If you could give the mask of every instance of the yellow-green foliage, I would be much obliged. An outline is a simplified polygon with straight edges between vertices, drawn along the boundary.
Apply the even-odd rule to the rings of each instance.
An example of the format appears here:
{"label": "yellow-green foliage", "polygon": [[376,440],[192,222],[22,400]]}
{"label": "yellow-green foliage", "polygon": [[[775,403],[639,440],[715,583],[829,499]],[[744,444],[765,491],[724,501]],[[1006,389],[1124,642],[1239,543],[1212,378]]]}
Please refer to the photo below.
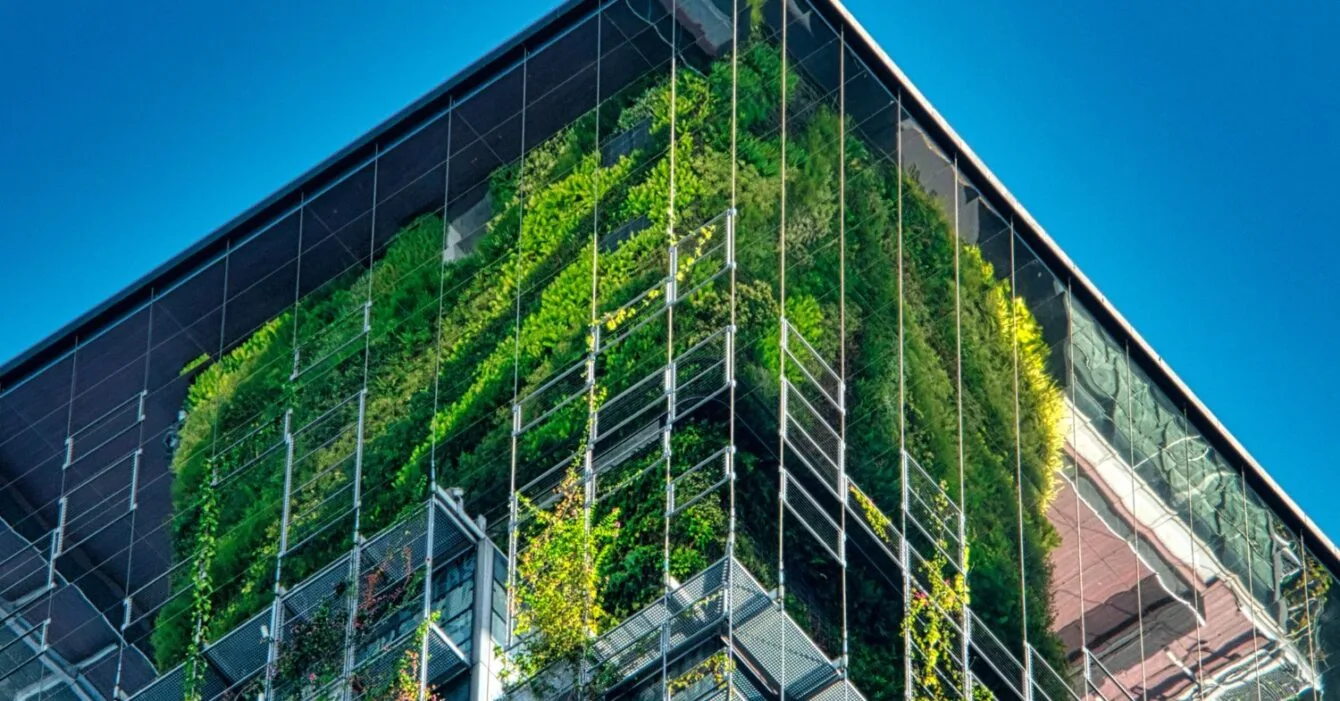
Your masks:
{"label": "yellow-green foliage", "polygon": [[[697,232],[697,242],[679,252],[683,288],[695,281],[695,263],[723,232],[694,229],[729,206],[732,166],[737,167],[738,353],[740,426],[765,433],[777,403],[750,394],[775,391],[779,361],[777,248],[781,173],[787,178],[787,316],[825,359],[847,354],[849,473],[869,492],[851,491],[878,536],[888,539],[893,527],[880,509],[898,505],[899,441],[905,419],[908,451],[958,494],[956,295],[961,297],[966,509],[974,555],[974,608],[1012,646],[1021,626],[1016,463],[1022,476],[1030,641],[1047,640],[1047,552],[1057,538],[1044,517],[1060,456],[1062,397],[1045,369],[1048,351],[1037,322],[975,248],[958,243],[949,219],[911,173],[899,173],[846,130],[847,336],[838,336],[837,247],[841,121],[830,106],[791,111],[785,168],[776,131],[782,77],[775,47],[757,41],[740,54],[737,85],[728,62],[717,62],[705,76],[682,70],[677,77],[674,144],[670,138],[670,87],[666,79],[631,97],[605,130],[651,124],[650,145],[603,166],[592,119],[584,118],[491,177],[492,214],[474,255],[442,266],[443,218],[431,214],[406,225],[371,267],[333,281],[196,374],[186,402],[188,416],[174,463],[174,546],[179,562],[203,556],[208,584],[206,638],[212,640],[270,602],[283,480],[283,451],[264,452],[279,439],[285,409],[299,426],[366,387],[361,532],[374,533],[425,498],[430,463],[444,485],[464,487],[473,510],[494,510],[506,500],[511,452],[510,402],[587,357],[592,322],[614,337],[660,307],[667,246]],[[573,657],[597,631],[658,597],[662,591],[664,460],[653,454],[618,468],[624,490],[597,504],[588,529],[572,474],[560,490],[559,507],[534,513],[538,543],[518,563],[522,629],[539,633],[527,670]],[[872,698],[901,692],[897,645],[902,629],[874,579],[856,570],[852,606],[867,613],[852,637],[852,675]],[[690,577],[722,555],[727,507],[719,499],[703,499],[676,516],[671,528],[670,576]],[[588,406],[575,401],[517,442],[521,484],[583,445]],[[742,492],[737,556],[758,563],[774,512],[749,505],[776,502],[768,454],[738,453]],[[601,357],[601,393],[657,372],[666,355],[667,334],[653,322]],[[675,344],[691,344],[730,321],[729,296],[710,286],[675,308]],[[675,425],[671,465],[694,465],[720,447],[722,416],[709,412]],[[165,668],[181,659],[191,638],[191,597],[177,596],[159,615],[153,639],[158,662]],[[285,580],[293,581],[334,559],[353,535],[344,523],[285,559]],[[308,478],[353,454],[353,433],[332,429],[299,439]],[[217,543],[207,544],[197,516],[210,474],[228,475],[244,464],[253,465],[219,490]],[[597,313],[592,319],[592,241],[642,217],[647,224],[598,255]],[[295,515],[347,485],[346,472],[330,469],[311,491],[295,494]],[[731,93],[739,94],[737,160],[731,164]],[[1014,381],[1016,334],[1021,411],[1015,456]],[[791,100],[813,95],[792,70],[786,77]],[[705,470],[683,482],[687,493],[713,483]],[[832,600],[811,602],[813,616],[835,618]],[[362,309],[371,299],[371,330],[362,339]],[[197,588],[191,576],[177,576],[174,591]],[[787,591],[804,592],[806,575],[800,572]],[[647,289],[644,304],[613,312]],[[303,373],[291,379],[295,345]],[[815,564],[815,583],[833,574]]]}
{"label": "yellow-green foliage", "polygon": [[611,555],[611,546],[619,534],[618,511],[610,512],[597,522],[588,525],[585,513],[584,490],[578,473],[574,470],[569,472],[557,489],[558,502],[550,508],[538,508],[523,499],[521,507],[534,520],[533,531],[517,563],[517,608],[515,615],[517,635],[528,638],[523,655],[513,661],[524,678],[555,663],[577,663],[588,643],[608,625],[609,618],[600,601],[600,572]]}

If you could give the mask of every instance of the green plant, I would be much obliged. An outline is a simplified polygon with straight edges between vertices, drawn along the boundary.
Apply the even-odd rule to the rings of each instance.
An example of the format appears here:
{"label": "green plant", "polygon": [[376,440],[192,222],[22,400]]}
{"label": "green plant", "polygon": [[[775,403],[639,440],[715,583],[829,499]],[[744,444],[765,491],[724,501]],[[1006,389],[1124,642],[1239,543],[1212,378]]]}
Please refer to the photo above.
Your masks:
{"label": "green plant", "polygon": [[515,632],[526,640],[523,652],[513,660],[522,676],[527,677],[554,664],[576,665],[580,662],[588,644],[608,623],[609,619],[600,601],[600,569],[611,555],[610,548],[620,530],[616,511],[595,523],[588,524],[585,514],[585,493],[576,470],[569,472],[556,490],[557,503],[545,510],[523,500],[521,506],[535,521],[534,534],[528,538],[517,565]]}
{"label": "green plant", "polygon": [[[1058,669],[1065,664],[1049,631],[1047,553],[1057,540],[1045,516],[1061,445],[1062,399],[1047,371],[1048,350],[1035,318],[974,247],[957,241],[951,219],[912,172],[901,172],[866,146],[793,70],[785,74],[790,110],[785,164],[777,134],[783,77],[776,47],[756,38],[741,48],[737,72],[717,61],[705,76],[682,70],[671,106],[669,80],[655,75],[603,109],[610,119],[583,118],[489,178],[492,216],[473,256],[442,265],[443,219],[433,214],[408,221],[369,268],[342,275],[195,373],[173,463],[174,549],[198,566],[171,582],[177,595],[157,618],[153,640],[159,665],[172,666],[271,602],[283,490],[282,415],[290,410],[297,427],[366,389],[360,531],[366,535],[389,525],[426,496],[430,463],[444,483],[462,487],[480,512],[505,500],[511,444],[510,403],[586,357],[592,321],[613,337],[660,308],[667,244],[729,206],[732,165],[737,171],[738,373],[741,382],[740,425],[755,431],[770,425],[778,365],[776,248],[781,177],[787,178],[787,317],[825,357],[847,354],[848,471],[869,493],[851,492],[878,537],[892,538],[892,524],[878,506],[899,504],[899,452],[904,447],[954,494],[963,489],[975,564],[969,578],[976,613],[1018,649],[1026,596],[1028,637]],[[535,510],[542,546],[525,562],[518,618],[537,642],[528,672],[559,660],[579,663],[592,636],[663,593],[665,463],[655,454],[636,457],[599,478],[622,489],[590,506],[568,494],[562,510]],[[325,500],[347,489],[349,473],[336,468],[356,449],[353,432],[333,421],[297,438],[298,484],[321,477],[293,496],[293,513],[316,513],[336,525],[284,558],[284,578],[295,582],[347,550],[352,529]],[[864,623],[852,629],[852,677],[869,695],[889,696],[900,686],[899,629],[873,576],[854,571],[850,605]],[[766,475],[776,474],[769,451],[742,439],[736,461],[742,498],[736,556],[766,578],[772,516]],[[688,578],[722,555],[727,505],[713,496],[675,515],[671,527],[670,576]],[[516,462],[522,483],[584,443],[590,406],[575,402],[518,440]],[[596,407],[605,392],[659,371],[668,341],[662,326],[650,324],[602,356]],[[670,470],[697,464],[721,445],[724,413],[706,410],[674,426]],[[675,344],[695,342],[731,320],[729,298],[710,287],[675,307]],[[380,579],[363,583],[354,623],[360,633],[410,595],[412,581],[398,594]],[[606,164],[593,147],[609,129],[649,128],[646,146]],[[839,335],[834,233],[845,222],[847,298],[846,336]],[[599,249],[596,319],[591,319],[593,221],[597,239],[638,220],[646,221],[611,250]],[[593,556],[559,563],[573,569],[575,590],[545,579],[546,564],[566,550]],[[959,485],[957,376],[961,370],[966,481]],[[681,275],[694,280],[693,263],[719,232],[711,231],[681,257]],[[837,620],[834,600],[810,602],[812,621]],[[732,164],[731,94],[738,94],[738,147]],[[704,471],[681,482],[686,494],[713,481]],[[223,530],[194,516],[208,498]],[[818,563],[822,557],[802,544],[787,555]],[[1016,344],[1020,383],[1016,431],[1013,382]],[[1025,551],[1026,593],[1017,574],[1020,537]],[[1023,533],[1017,528],[1016,488],[1024,495]],[[371,299],[370,330],[361,339],[363,308]],[[208,494],[215,474],[229,475],[219,494]],[[845,209],[836,175],[845,154]],[[633,308],[621,304],[647,289],[656,290]],[[674,152],[675,201],[670,202],[670,151]],[[760,25],[762,4],[750,0],[751,17]],[[673,144],[668,131],[672,106],[677,127]],[[815,564],[816,579],[833,574]]]}
{"label": "green plant", "polygon": [[[952,659],[960,654],[955,649],[961,642],[961,634],[950,619],[960,617],[970,602],[968,584],[963,572],[968,571],[968,552],[965,547],[962,557],[962,570],[958,570],[945,554],[951,547],[948,533],[936,533],[933,555],[921,563],[919,587],[912,592],[902,626],[912,645],[909,651],[914,687],[906,697],[918,701],[940,701],[959,698],[965,681],[962,668]],[[935,521],[945,523],[951,516],[951,507],[942,492],[932,497]]]}
{"label": "green plant", "polygon": [[291,686],[318,688],[334,680],[342,672],[347,612],[342,604],[344,596],[337,594],[334,600],[324,602],[306,617],[299,619],[287,627],[280,648],[275,668],[274,685],[281,688]]}
{"label": "green plant", "polygon": [[187,699],[199,699],[207,664],[203,656],[205,641],[205,630],[209,623],[212,610],[211,594],[213,590],[210,566],[216,544],[216,536],[218,528],[218,488],[217,478],[211,478],[205,485],[201,495],[195,539],[195,565],[191,593],[191,607],[194,629],[187,651],[187,662],[183,696]]}
{"label": "green plant", "polygon": [[711,679],[714,685],[719,686],[724,685],[729,675],[734,669],[734,663],[725,652],[718,652],[707,657],[682,674],[669,681],[667,687],[667,693],[671,697],[681,692],[687,691],[705,680]]}

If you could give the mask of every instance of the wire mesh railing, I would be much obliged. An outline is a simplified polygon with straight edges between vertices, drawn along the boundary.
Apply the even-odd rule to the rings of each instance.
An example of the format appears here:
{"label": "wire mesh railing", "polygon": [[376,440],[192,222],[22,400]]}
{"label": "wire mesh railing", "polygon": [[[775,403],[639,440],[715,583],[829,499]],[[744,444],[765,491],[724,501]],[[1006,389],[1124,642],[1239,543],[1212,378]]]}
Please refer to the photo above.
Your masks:
{"label": "wire mesh railing", "polygon": [[[454,506],[436,496],[406,518],[357,545],[358,553],[346,553],[282,594],[270,609],[260,612],[206,646],[201,654],[195,683],[188,680],[190,661],[173,668],[131,698],[137,701],[176,701],[191,692],[204,701],[220,698],[253,698],[269,687],[267,698],[350,698],[361,698],[380,687],[403,666],[404,652],[427,645],[429,654],[416,653],[420,664],[427,662],[431,681],[440,682],[466,669],[470,659],[461,649],[470,643],[471,626],[458,627],[455,639],[424,617],[435,611],[452,613],[454,592],[473,585],[473,578],[452,575],[455,563],[474,562],[467,554],[480,542],[477,535],[462,528]],[[358,601],[347,595],[355,578],[363,584]],[[312,657],[309,642],[318,639],[329,642]],[[352,568],[356,561],[362,565],[356,572]]]}

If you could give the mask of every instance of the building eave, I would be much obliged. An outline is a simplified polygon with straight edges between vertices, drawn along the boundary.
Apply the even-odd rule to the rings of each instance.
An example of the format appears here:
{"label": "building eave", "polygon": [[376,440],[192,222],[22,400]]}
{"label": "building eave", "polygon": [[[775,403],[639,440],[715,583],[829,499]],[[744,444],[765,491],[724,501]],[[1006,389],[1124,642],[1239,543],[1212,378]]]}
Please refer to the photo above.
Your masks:
{"label": "building eave", "polygon": [[[165,288],[185,278],[207,262],[226,252],[233,240],[259,230],[301,204],[303,197],[336,181],[354,165],[375,157],[378,144],[413,132],[416,128],[449,107],[453,100],[486,83],[523,59],[530,47],[558,34],[602,4],[602,0],[569,0],[347,146],[102,303],[0,366],[0,393],[10,389],[149,302]],[[813,6],[836,27],[846,27],[848,43],[902,99],[902,103],[993,203],[1010,216],[1015,228],[1055,272],[1069,277],[1070,291],[1081,299],[1104,327],[1129,348],[1131,357],[1174,402],[1185,408],[1192,423],[1204,431],[1211,444],[1241,470],[1247,482],[1293,532],[1300,534],[1313,554],[1319,557],[1331,572],[1340,574],[1340,550],[1318,527],[1078,267],[1008,189],[998,179],[839,0],[814,0]]]}

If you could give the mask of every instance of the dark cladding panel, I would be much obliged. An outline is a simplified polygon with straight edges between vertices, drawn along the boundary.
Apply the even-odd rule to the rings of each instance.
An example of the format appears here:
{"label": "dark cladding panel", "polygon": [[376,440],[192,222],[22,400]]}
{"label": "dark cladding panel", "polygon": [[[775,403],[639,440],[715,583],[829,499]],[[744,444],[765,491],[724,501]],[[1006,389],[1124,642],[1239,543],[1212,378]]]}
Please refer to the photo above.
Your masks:
{"label": "dark cladding panel", "polygon": [[400,231],[420,217],[441,212],[444,200],[449,114],[443,114],[413,135],[382,153],[379,158],[378,169],[377,204],[375,222],[376,256],[380,255]]}
{"label": "dark cladding panel", "polygon": [[443,113],[403,140],[384,148],[379,157],[377,194],[379,204],[395,196],[402,190],[419,180],[431,171],[444,163],[447,153],[448,114]]}
{"label": "dark cladding panel", "polygon": [[230,347],[246,338],[260,326],[290,307],[294,297],[298,268],[299,214],[294,212],[273,225],[234,246],[228,254],[228,296],[225,311],[225,346]]}
{"label": "dark cladding panel", "polygon": [[53,526],[57,518],[56,500],[60,497],[60,470],[65,461],[65,441],[69,427],[69,400],[74,358],[72,353],[1,396],[6,424],[14,429],[0,437],[0,516],[8,520],[26,539],[41,539]]}
{"label": "dark cladding panel", "polygon": [[[454,186],[457,176],[457,161],[461,154],[455,144],[461,144],[471,151],[465,165],[473,176],[466,183],[477,182],[498,167],[519,160],[521,153],[522,106],[525,89],[525,72],[522,64],[514,67],[455,105],[452,141],[452,177]],[[476,139],[483,150],[473,148]]]}
{"label": "dark cladding panel", "polygon": [[[122,386],[109,384],[132,367],[138,368],[141,378],[134,383],[142,386],[144,356],[148,348],[149,305],[144,305],[133,313],[94,337],[82,343],[77,350],[78,363],[74,387],[75,396],[91,394],[107,396],[108,400],[122,390]],[[76,415],[81,408],[97,409],[96,404],[86,403],[87,407],[77,407]],[[75,416],[76,423],[82,417]]]}
{"label": "dark cladding panel", "polygon": [[[301,217],[301,233],[302,249],[298,287],[298,298],[306,297],[344,275],[355,275],[370,262],[375,165],[369,162],[319,195],[309,196]],[[290,295],[286,301],[293,302]]]}
{"label": "dark cladding panel", "polygon": [[159,293],[154,301],[152,354],[149,388],[151,392],[175,380],[187,364],[203,355],[216,359],[221,347],[223,298],[226,282],[225,261],[220,258],[167,291]]}
{"label": "dark cladding panel", "polygon": [[807,0],[798,0],[788,13],[789,19],[787,39],[788,59],[788,70],[794,72],[821,95],[827,97],[827,102],[834,105],[839,89],[842,69],[839,48],[839,37],[837,31],[815,12]]}
{"label": "dark cladding panel", "polygon": [[531,53],[526,63],[526,149],[533,148],[595,107],[596,103],[596,65],[599,47],[604,40],[599,16],[591,16],[558,37],[550,43]]}
{"label": "dark cladding panel", "polygon": [[[524,70],[518,66],[455,105],[451,113],[446,191],[448,199],[447,219],[454,222],[477,206],[487,208],[487,203],[482,204],[490,191],[490,178],[499,167],[515,164],[519,161],[522,99],[521,85],[524,81]],[[483,222],[477,217],[469,217],[469,231],[461,231],[465,238],[478,234]],[[506,139],[500,139],[494,130],[506,131],[510,136]],[[491,130],[490,124],[498,125]]]}
{"label": "dark cladding panel", "polygon": [[850,126],[866,147],[875,154],[884,156],[892,163],[896,163],[897,129],[898,119],[897,98],[869,68],[850,46],[851,37],[847,37],[845,62],[846,86],[845,90],[846,110]]}

